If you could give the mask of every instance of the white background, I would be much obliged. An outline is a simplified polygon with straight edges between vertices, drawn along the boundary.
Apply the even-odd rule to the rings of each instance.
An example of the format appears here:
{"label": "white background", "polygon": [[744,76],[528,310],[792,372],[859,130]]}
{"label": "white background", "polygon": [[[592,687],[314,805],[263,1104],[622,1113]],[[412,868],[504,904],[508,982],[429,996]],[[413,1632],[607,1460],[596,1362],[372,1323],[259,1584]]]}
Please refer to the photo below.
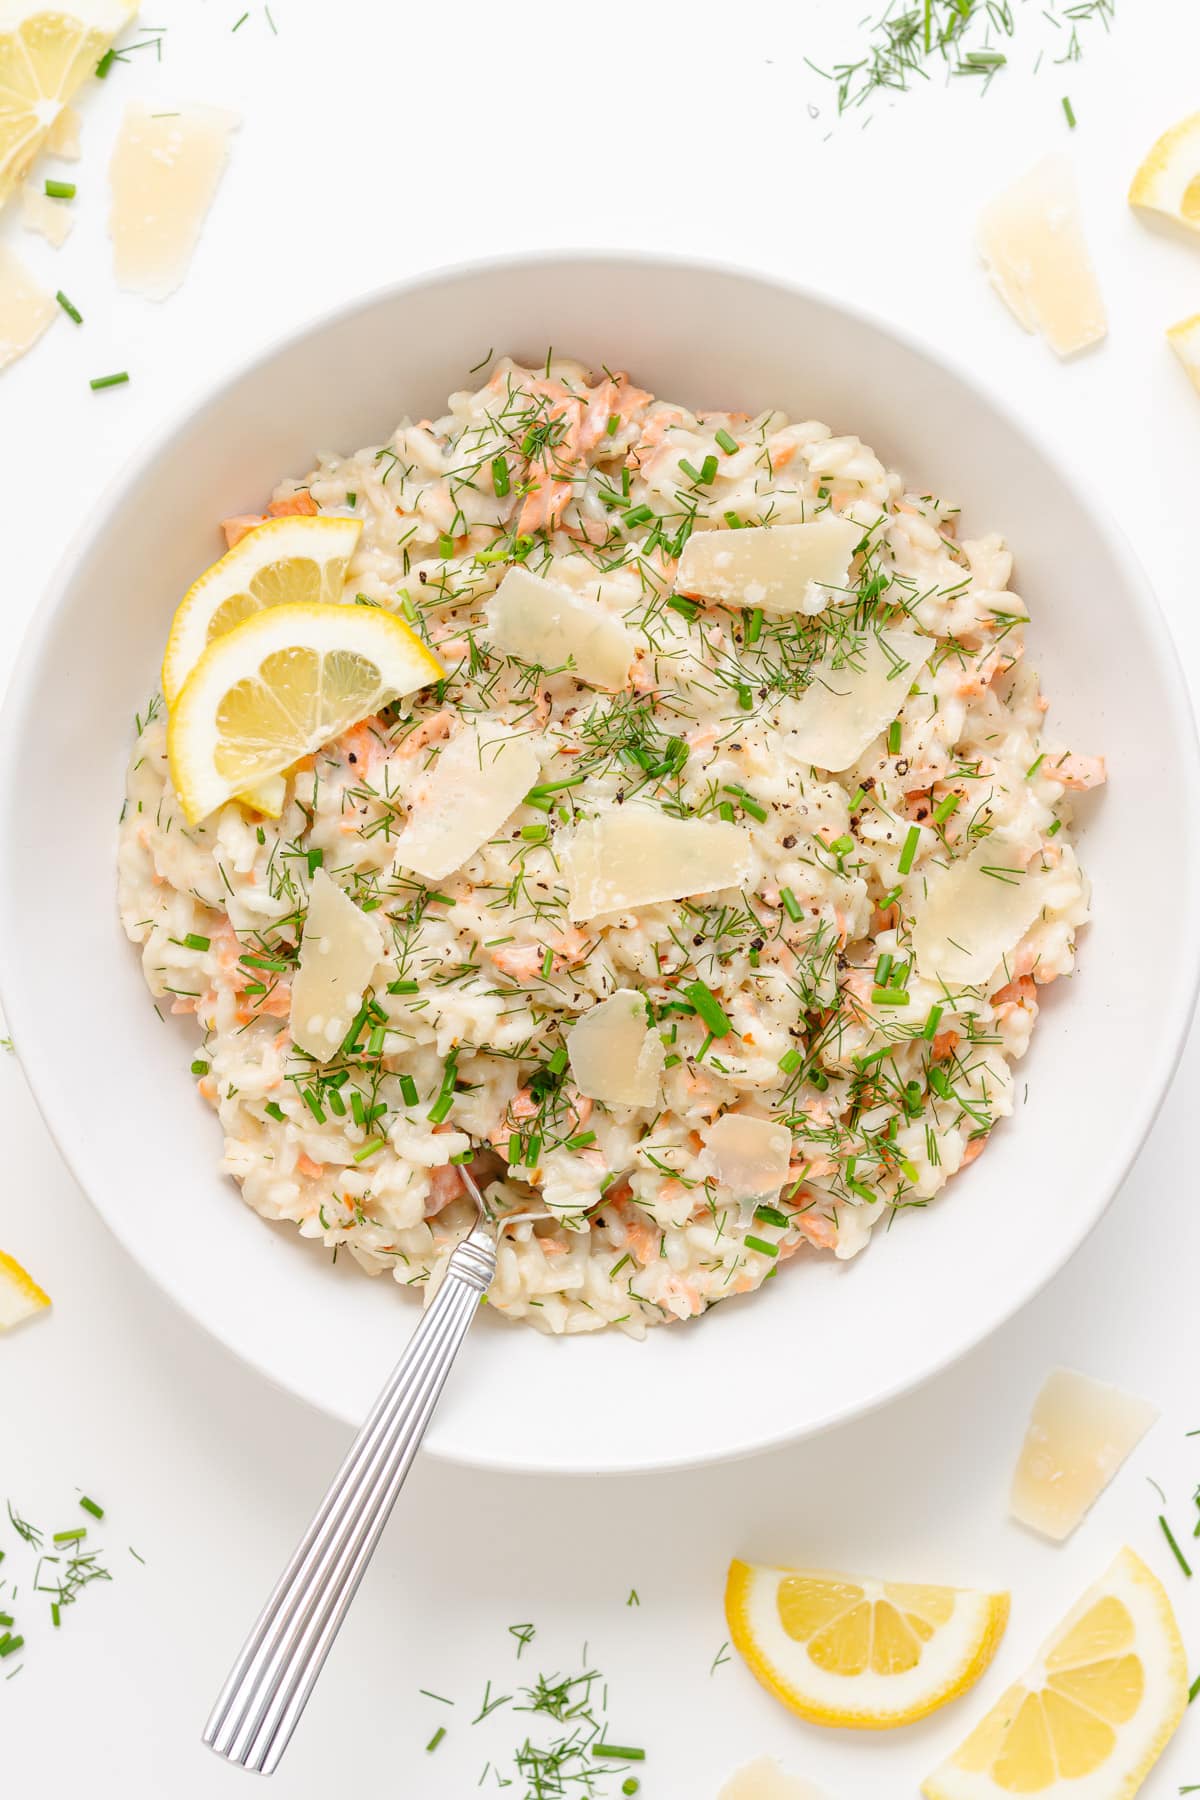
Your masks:
{"label": "white background", "polygon": [[[1061,454],[1110,495],[1154,580],[1194,685],[1200,680],[1195,537],[1200,404],[1164,345],[1163,326],[1200,308],[1200,246],[1152,234],[1123,204],[1131,171],[1161,129],[1197,106],[1200,16],[1192,0],[1119,0],[1112,36],[1087,26],[1083,63],[1054,68],[1065,39],[1040,23],[1040,0],[1018,0],[1017,61],[1048,45],[1036,79],[1010,69],[983,99],[970,80],[929,88],[838,122],[828,85],[806,67],[858,41],[857,5],[800,0],[624,7],[515,1],[484,6],[273,0],[274,35],[259,0],[235,32],[244,0],[172,0],[149,11],[166,35],[84,94],[84,158],[78,169],[77,230],[57,254],[7,219],[2,236],[86,315],[82,329],[61,318],[35,352],[0,378],[0,676],[68,536],[142,436],[241,357],[320,309],[423,267],[505,249],[583,244],[707,253],[790,274],[872,306],[960,358],[1034,414]],[[1194,1040],[1150,1143],[1092,1241],[1032,1307],[952,1372],[876,1417],[754,1462],[680,1475],[590,1482],[489,1477],[431,1463],[419,1465],[273,1791],[285,1800],[339,1793],[459,1800],[521,1740],[528,1718],[504,1710],[472,1728],[485,1682],[592,1664],[607,1676],[611,1737],[648,1747],[641,1800],[709,1800],[737,1763],[769,1750],[843,1800],[901,1800],[1028,1658],[1045,1629],[1127,1540],[1167,1579],[1198,1667],[1200,1617],[1158,1531],[1156,1481],[1191,1549],[1200,1429],[1200,1235],[1193,1130],[1200,1055]],[[198,1744],[200,1726],[233,1653],[346,1444],[345,1431],[267,1387],[175,1314],[112,1243],[61,1166],[12,1057],[0,1057],[0,1239],[53,1293],[54,1313],[0,1344],[0,1493],[51,1530],[77,1522],[77,1487],[102,1499],[113,1583],[86,1591],[58,1632],[24,1594],[25,1668],[0,1689],[0,1784],[13,1795],[192,1800],[247,1790]],[[733,1553],[1013,1589],[1013,1619],[995,1668],[975,1695],[907,1734],[864,1741],[800,1727],[733,1661],[721,1662],[723,1569]],[[230,168],[184,290],[162,307],[115,294],[106,235],[105,166],[122,105],[132,97],[228,104],[244,115]],[[1073,155],[1112,324],[1107,345],[1066,368],[1018,330],[985,286],[970,241],[979,203],[1048,147]],[[1123,1383],[1159,1404],[1163,1418],[1086,1525],[1064,1549],[1039,1543],[1005,1521],[1006,1482],[1032,1392],[1058,1360]],[[1200,1778],[1200,1731],[1193,1715],[1143,1790],[1157,1800]],[[86,1082],[89,1056],[118,1054],[99,1019],[63,1019],[63,1047]],[[2,1524],[3,1573],[28,1588],[25,1553]],[[746,1371],[746,1381],[803,1382],[804,1367]],[[126,367],[130,386],[92,394],[87,378]],[[508,1624],[537,1625],[518,1672]],[[449,1733],[433,1757],[422,1748],[438,1723]],[[1066,92],[1080,123],[1069,133],[1059,103]],[[129,1093],[129,1131],[147,1097]]]}

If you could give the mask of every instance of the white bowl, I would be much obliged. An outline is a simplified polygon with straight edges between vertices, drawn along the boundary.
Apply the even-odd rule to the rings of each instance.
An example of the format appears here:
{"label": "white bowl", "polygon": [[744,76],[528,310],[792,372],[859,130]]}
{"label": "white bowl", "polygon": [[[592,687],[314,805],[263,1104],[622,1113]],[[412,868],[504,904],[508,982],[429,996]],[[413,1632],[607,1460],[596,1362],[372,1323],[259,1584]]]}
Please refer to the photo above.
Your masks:
{"label": "white bowl", "polygon": [[907,1213],[850,1265],[801,1256],[764,1291],[635,1344],[615,1332],[562,1341],[481,1319],[427,1440],[433,1453],[482,1466],[585,1472],[678,1465],[731,1456],[815,1431],[882,1402],[962,1355],[1036,1293],[1094,1226],[1145,1137],[1180,1051],[1197,983],[1197,757],[1192,715],[1158,609],[1105,504],[1087,499],[1021,421],[964,375],[877,322],[794,287],[719,268],[622,256],[569,255],[458,269],[418,279],[334,314],[255,360],[165,433],[116,481],[43,602],[0,720],[0,934],[4,1005],[27,1076],[69,1165],[115,1233],[166,1293],[253,1367],[330,1414],[357,1423],[416,1319],[410,1295],[258,1219],[216,1170],[220,1128],[188,1077],[191,1022],[158,1019],[115,915],[115,834],[134,711],[154,689],[166,629],[180,593],[217,552],[216,521],[258,503],[281,475],[308,470],[316,452],[382,441],[401,414],[436,415],[489,345],[538,361],[549,344],[697,407],[755,410],[771,403],[861,436],[913,483],[955,497],[973,530],[1002,529],[1017,554],[1016,586],[1032,606],[1031,653],[1052,697],[1052,724],[1072,746],[1108,755],[1111,777],[1080,834],[1097,904],[1076,979],[1051,989],[1017,1088],[1029,1096],[979,1161],[926,1210]]}

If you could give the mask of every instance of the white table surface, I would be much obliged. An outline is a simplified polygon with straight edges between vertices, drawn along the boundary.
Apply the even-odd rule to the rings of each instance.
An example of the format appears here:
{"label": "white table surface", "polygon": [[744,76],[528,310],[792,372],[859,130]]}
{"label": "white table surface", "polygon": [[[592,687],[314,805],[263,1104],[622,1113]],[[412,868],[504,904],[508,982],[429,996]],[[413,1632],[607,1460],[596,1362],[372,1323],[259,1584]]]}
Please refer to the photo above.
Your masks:
{"label": "white table surface", "polygon": [[[421,267],[512,248],[598,243],[707,253],[799,276],[870,305],[961,358],[1034,414],[1062,454],[1113,498],[1156,585],[1193,683],[1200,679],[1195,540],[1200,404],[1165,347],[1163,326],[1200,308],[1200,249],[1147,231],[1122,199],[1133,167],[1158,132],[1197,105],[1200,17],[1190,0],[1119,0],[1112,36],[1090,27],[1081,64],[1006,75],[981,102],[974,82],[939,85],[838,123],[828,88],[803,63],[854,43],[858,6],[800,0],[614,8],[519,0],[492,7],[274,0],[275,36],[258,0],[210,0],[147,3],[165,38],[87,92],[76,232],[58,253],[6,220],[1,235],[85,313],[82,330],[62,318],[35,352],[0,378],[0,675],[65,540],[142,436],[239,357],[322,308]],[[901,1800],[1021,1666],[1067,1603],[1127,1540],[1167,1579],[1198,1667],[1200,1617],[1158,1530],[1155,1479],[1190,1546],[1200,1465],[1197,1297],[1200,1225],[1192,1131],[1200,1049],[1195,1039],[1136,1169],[1089,1244],[1037,1302],[953,1371],[879,1415],[757,1461],[667,1477],[575,1482],[477,1476],[449,1465],[419,1464],[274,1790],[284,1800],[346,1792],[457,1800],[518,1743],[528,1719],[505,1710],[472,1727],[485,1684],[591,1663],[607,1676],[612,1738],[647,1746],[642,1800],[709,1800],[736,1764],[769,1750],[843,1800]],[[346,1443],[346,1431],[269,1388],[171,1310],[111,1240],[61,1165],[13,1057],[0,1056],[0,1239],[53,1293],[54,1313],[0,1344],[0,1493],[51,1530],[76,1521],[77,1487],[101,1498],[114,1582],[87,1591],[57,1632],[26,1604],[24,1669],[0,1688],[0,1787],[12,1795],[193,1800],[248,1790],[198,1744],[200,1726],[233,1652]],[[721,1661],[723,1569],[733,1553],[1013,1589],[1013,1622],[994,1668],[975,1695],[908,1733],[866,1740],[802,1728],[765,1696],[736,1661]],[[229,104],[245,121],[186,287],[162,307],[115,293],[105,226],[106,155],[124,100]],[[1065,368],[1019,331],[985,286],[970,243],[979,202],[1047,148],[1073,154],[1113,328],[1102,350]],[[1006,1483],[1032,1392],[1058,1361],[1125,1384],[1161,1406],[1162,1420],[1073,1541],[1054,1549],[1005,1522]],[[1200,1730],[1191,1718],[1143,1790],[1157,1800],[1200,1778]],[[82,1021],[69,1053],[105,1054],[102,1021]],[[1028,63],[1039,7],[1027,0],[1013,54]],[[20,1547],[0,1524],[5,1574],[29,1582]],[[517,1671],[508,1624],[527,1621],[538,1630]],[[92,394],[87,378],[125,367],[129,387]],[[1059,105],[1066,92],[1080,123],[1069,133]],[[434,1756],[423,1748],[438,1723],[449,1732]]]}

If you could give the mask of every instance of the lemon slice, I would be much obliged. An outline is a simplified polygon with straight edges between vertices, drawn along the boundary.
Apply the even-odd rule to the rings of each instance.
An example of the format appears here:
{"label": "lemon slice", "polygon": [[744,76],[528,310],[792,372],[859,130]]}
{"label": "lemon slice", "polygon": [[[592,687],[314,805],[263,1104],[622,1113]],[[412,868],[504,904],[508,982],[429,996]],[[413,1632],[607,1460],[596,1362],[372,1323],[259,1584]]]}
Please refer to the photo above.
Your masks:
{"label": "lemon slice", "polygon": [[1198,112],[1171,128],[1158,139],[1137,170],[1130,187],[1128,198],[1132,206],[1164,216],[1192,231],[1200,231],[1200,116]]}
{"label": "lemon slice", "polygon": [[163,694],[170,707],[209,643],[257,611],[282,604],[335,602],[341,599],[347,566],[362,530],[361,520],[316,515],[274,518],[253,529],[193,583],[178,606],[169,633],[162,669]]}
{"label": "lemon slice", "polygon": [[0,0],[0,207],[23,178],[62,109],[136,11],[136,0],[72,0],[60,9],[14,0]]}
{"label": "lemon slice", "polygon": [[927,1800],[1002,1800],[1013,1795],[1038,1795],[1047,1800],[1127,1800],[1135,1794],[1181,1720],[1187,1704],[1186,1657],[1171,1606],[1158,1580],[1128,1547],[1066,1617],[1022,1680],[1012,1686],[958,1749],[921,1788]]}
{"label": "lemon slice", "polygon": [[209,644],[179,693],[168,717],[168,752],[172,779],[190,823],[196,824],[232,798],[258,786],[339,735],[384,704],[442,678],[446,671],[405,623],[379,608],[336,604],[302,603],[271,607],[254,614]]}
{"label": "lemon slice", "polygon": [[732,1641],[760,1682],[796,1714],[820,1725],[886,1730],[921,1718],[971,1686],[991,1661],[1008,1619],[1008,1594],[883,1581],[839,1573],[749,1565],[736,1560],[730,1566],[724,1603]]}
{"label": "lemon slice", "polygon": [[0,1330],[7,1330],[51,1305],[49,1298],[22,1266],[12,1258],[0,1251]]}

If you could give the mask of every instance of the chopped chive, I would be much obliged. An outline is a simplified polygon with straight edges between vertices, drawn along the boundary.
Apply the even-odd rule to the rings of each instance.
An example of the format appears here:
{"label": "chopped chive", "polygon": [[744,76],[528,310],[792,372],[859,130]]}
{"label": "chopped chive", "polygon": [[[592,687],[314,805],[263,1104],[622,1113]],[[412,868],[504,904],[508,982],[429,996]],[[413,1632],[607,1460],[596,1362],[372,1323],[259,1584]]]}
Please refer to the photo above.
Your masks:
{"label": "chopped chive", "polygon": [[786,1229],[791,1222],[788,1216],[779,1209],[770,1205],[762,1204],[755,1209],[754,1218],[766,1224],[773,1225],[781,1229]]}
{"label": "chopped chive", "polygon": [[63,1544],[79,1542],[87,1536],[87,1528],[77,1527],[65,1531],[54,1533],[52,1539],[55,1544]]}
{"label": "chopped chive", "polygon": [[104,53],[95,66],[94,74],[101,79],[106,79],[110,69],[116,59],[116,52],[110,48]]}
{"label": "chopped chive", "polygon": [[356,508],[357,500],[357,491],[347,491],[346,498],[346,504],[353,509]]}
{"label": "chopped chive", "polygon": [[505,497],[511,492],[511,479],[510,472],[506,457],[498,454],[492,461],[492,471],[494,491],[497,497]]}
{"label": "chopped chive", "polygon": [[593,1757],[630,1761],[645,1761],[645,1749],[622,1746],[600,1742],[594,1742],[591,1747]]}
{"label": "chopped chive", "polygon": [[936,1066],[929,1068],[928,1076],[929,1086],[940,1098],[948,1100],[953,1098],[953,1087],[943,1070]]}
{"label": "chopped chive", "polygon": [[565,1047],[560,1045],[549,1057],[545,1066],[552,1074],[559,1075],[566,1071],[569,1060],[568,1052]]}
{"label": "chopped chive", "polygon": [[700,478],[702,484],[707,485],[711,483],[716,475],[718,467],[718,460],[715,455],[709,454],[705,458],[701,467]]}
{"label": "chopped chive", "polygon": [[444,559],[452,558],[455,553],[453,537],[446,532],[439,535],[439,555]]}
{"label": "chopped chive", "polygon": [[1069,128],[1075,129],[1077,121],[1070,98],[1064,95],[1061,102],[1063,111]]}
{"label": "chopped chive", "polygon": [[410,1107],[418,1104],[419,1096],[417,1087],[414,1079],[409,1073],[404,1073],[399,1076],[399,1083],[401,1094],[405,1104]]}
{"label": "chopped chive", "polygon": [[1160,1513],[1158,1521],[1168,1544],[1185,1577],[1190,1579],[1193,1571],[1184,1556],[1164,1515]]}
{"label": "chopped chive", "polygon": [[636,1777],[630,1776],[622,1782],[621,1793],[625,1796],[634,1796],[640,1791],[640,1783]]}
{"label": "chopped chive", "polygon": [[624,521],[627,527],[631,529],[648,522],[655,516],[652,509],[648,505],[642,504],[625,512]]}
{"label": "chopped chive", "polygon": [[684,596],[678,595],[671,595],[666,602],[667,606],[685,618],[689,623],[695,620],[701,610],[699,603]]}
{"label": "chopped chive", "polygon": [[541,974],[544,980],[552,974],[553,970],[554,953],[550,946],[546,946],[543,956],[541,966]]}
{"label": "chopped chive", "polygon": [[779,1061],[779,1069],[788,1074],[793,1073],[803,1063],[803,1054],[794,1047],[785,1052]]}
{"label": "chopped chive", "polygon": [[52,198],[71,199],[76,196],[77,190],[75,183],[56,180],[47,178],[44,184],[45,195]]}
{"label": "chopped chive", "polygon": [[697,485],[701,484],[703,480],[701,472],[687,459],[680,457],[679,466],[690,482]]}
{"label": "chopped chive", "polygon": [[310,1111],[317,1122],[322,1124],[326,1122],[326,1115],[316,1091],[310,1088],[301,1089],[301,1094]]}
{"label": "chopped chive", "polygon": [[366,1053],[371,1056],[381,1056],[384,1050],[386,1027],[382,1025],[375,1025],[370,1032],[367,1044]]}
{"label": "chopped chive", "polygon": [[842,835],[836,839],[832,840],[828,846],[831,852],[840,858],[848,854],[854,847],[854,840],[852,836]]}
{"label": "chopped chive", "polygon": [[737,441],[723,427],[715,432],[715,441],[723,452],[728,455],[736,453],[739,448]]}
{"label": "chopped chive", "polygon": [[743,787],[727,784],[723,788],[724,792],[733,796],[746,814],[760,822],[765,822],[768,817],[767,809],[749,795]]}
{"label": "chopped chive", "polygon": [[589,1147],[596,1142],[596,1132],[590,1131],[572,1136],[566,1140],[566,1148],[573,1151]]}
{"label": "chopped chive", "polygon": [[1188,1705],[1192,1704],[1196,1698],[1198,1692],[1200,1692],[1200,1674],[1193,1681],[1188,1691]]}
{"label": "chopped chive", "polygon": [[83,318],[81,314],[63,291],[59,290],[56,294],[56,300],[65,313],[77,324],[83,324]]}
{"label": "chopped chive", "polygon": [[0,1612],[0,1627],[11,1627],[14,1622],[13,1617],[6,1613]]}
{"label": "chopped chive", "polygon": [[127,383],[130,378],[128,372],[125,371],[91,379],[89,385],[93,391],[99,390]]}
{"label": "chopped chive", "polygon": [[361,1163],[375,1154],[386,1145],[386,1139],[381,1137],[373,1137],[365,1142],[354,1154],[353,1159],[355,1163]]}
{"label": "chopped chive", "polygon": [[731,824],[735,823],[735,818],[734,809],[731,802],[726,801],[720,803],[717,808],[718,816],[725,822]]}
{"label": "chopped chive", "polygon": [[956,810],[961,802],[961,796],[953,793],[946,796],[935,809],[933,816],[935,823],[940,825],[945,823]]}
{"label": "chopped chive", "polygon": [[724,511],[723,516],[727,525],[731,529],[739,529],[743,528],[744,522],[736,513],[731,510]]}
{"label": "chopped chive", "polygon": [[426,1746],[426,1753],[434,1752],[446,1735],[446,1728],[440,1725]]}
{"label": "chopped chive", "polygon": [[550,795],[579,786],[586,780],[586,776],[580,774],[568,777],[552,782],[539,784],[530,790],[525,798],[527,803],[532,803],[535,796],[539,798]]}
{"label": "chopped chive", "polygon": [[1033,777],[1045,759],[1045,753],[1043,752],[1036,757],[1034,761],[1025,772],[1025,779],[1028,780]]}
{"label": "chopped chive", "polygon": [[887,747],[889,755],[898,755],[901,745],[901,721],[897,718],[888,726]]}
{"label": "chopped chive", "polygon": [[56,1628],[60,1627],[61,1621],[59,1602],[52,1602],[50,1608],[52,1621],[52,1625]]}
{"label": "chopped chive", "polygon": [[1048,828],[1047,833],[1048,837],[1053,837],[1061,828],[1062,823],[1061,819],[1056,818]]}
{"label": "chopped chive", "polygon": [[736,689],[739,708],[747,712],[752,711],[754,702],[753,693],[750,687],[744,684],[739,684]]}
{"label": "chopped chive", "polygon": [[24,1646],[25,1641],[23,1636],[13,1636],[7,1633],[0,1641],[0,1658],[6,1658]]}
{"label": "chopped chive", "polygon": [[746,1248],[768,1256],[774,1258],[778,1256],[778,1247],[752,1234],[747,1234],[743,1241]]}
{"label": "chopped chive", "polygon": [[406,995],[419,992],[419,982],[409,979],[400,979],[388,984],[387,991],[392,994],[399,995]]}
{"label": "chopped chive", "polygon": [[549,836],[549,826],[544,824],[527,825],[520,828],[521,838],[525,841],[533,843],[543,843],[547,841]]}
{"label": "chopped chive", "polygon": [[901,875],[906,875],[911,871],[920,837],[920,827],[914,824],[909,829],[899,857],[898,870]]}
{"label": "chopped chive", "polygon": [[316,848],[310,848],[306,853],[307,868],[310,878],[314,875],[317,869],[323,867],[324,855],[323,850]]}
{"label": "chopped chive", "polygon": [[942,1005],[936,1004],[931,1007],[922,1029],[921,1037],[928,1041],[932,1041],[936,1035],[945,1009]]}
{"label": "chopped chive", "polygon": [[207,937],[197,933],[187,933],[181,941],[184,947],[200,952],[204,952],[210,949],[211,940]]}
{"label": "chopped chive", "polygon": [[264,1109],[267,1114],[278,1122],[286,1122],[287,1116],[277,1102],[273,1101],[265,1103]]}
{"label": "chopped chive", "polygon": [[706,983],[697,979],[682,990],[694,1006],[696,1013],[714,1038],[722,1038],[732,1031],[731,1022],[716,997]]}
{"label": "chopped chive", "polygon": [[745,633],[744,640],[746,645],[750,646],[757,642],[763,629],[764,616],[761,609],[752,609],[746,615]]}
{"label": "chopped chive", "polygon": [[195,1059],[190,1065],[190,1072],[197,1077],[202,1077],[208,1074],[210,1066],[208,1062],[201,1059]]}
{"label": "chopped chive", "polygon": [[611,414],[607,422],[605,430],[608,436],[615,436],[619,428],[620,418],[618,414]]}
{"label": "chopped chive", "polygon": [[908,991],[902,988],[892,987],[887,988],[877,987],[872,990],[871,1000],[873,1005],[880,1006],[893,1006],[908,1005],[910,997]]}
{"label": "chopped chive", "polygon": [[790,887],[785,887],[780,890],[780,898],[786,912],[793,922],[799,921],[802,916],[802,909]]}

